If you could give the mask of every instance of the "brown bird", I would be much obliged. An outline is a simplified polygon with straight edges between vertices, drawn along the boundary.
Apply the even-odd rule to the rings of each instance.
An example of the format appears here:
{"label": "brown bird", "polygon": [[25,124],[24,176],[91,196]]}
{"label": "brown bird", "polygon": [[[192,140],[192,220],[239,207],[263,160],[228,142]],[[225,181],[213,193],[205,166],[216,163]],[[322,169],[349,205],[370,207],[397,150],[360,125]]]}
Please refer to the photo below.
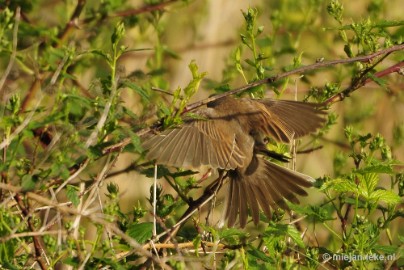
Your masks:
{"label": "brown bird", "polygon": [[299,202],[295,195],[308,195],[302,187],[311,187],[313,179],[303,174],[285,168],[269,161],[259,154],[280,158],[266,149],[266,138],[270,137],[280,142],[289,142],[315,131],[325,122],[325,113],[319,104],[283,100],[263,99],[259,100],[244,98],[238,99],[228,96],[209,103],[204,107],[197,109],[194,113],[198,117],[186,118],[182,126],[168,129],[144,142],[142,146],[147,150],[146,158],[160,164],[177,167],[198,167],[205,164],[213,168],[226,170],[230,179],[229,190],[225,215],[229,227],[234,226],[239,215],[239,221],[242,228],[246,225],[249,207],[255,225],[259,222],[260,207],[266,216],[270,219],[272,209],[280,208],[288,209],[284,199],[295,203]]}

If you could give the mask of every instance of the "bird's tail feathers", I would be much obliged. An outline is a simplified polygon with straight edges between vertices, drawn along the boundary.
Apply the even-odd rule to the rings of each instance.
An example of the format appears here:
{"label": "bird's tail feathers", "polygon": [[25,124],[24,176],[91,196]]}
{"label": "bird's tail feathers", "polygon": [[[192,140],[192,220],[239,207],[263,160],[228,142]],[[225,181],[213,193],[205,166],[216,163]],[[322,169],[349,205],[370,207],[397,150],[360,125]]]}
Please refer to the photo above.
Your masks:
{"label": "bird's tail feathers", "polygon": [[314,179],[309,176],[290,170],[286,168],[270,162],[261,157],[255,157],[255,163],[251,166],[256,166],[250,173],[248,169],[243,173],[237,170],[229,172],[230,182],[224,218],[228,220],[228,226],[230,227],[234,225],[239,217],[240,226],[243,228],[247,224],[248,209],[250,209],[253,221],[256,225],[259,221],[260,208],[269,219],[271,216],[271,209],[278,209],[276,208],[288,209],[285,199],[291,202],[296,203],[300,202],[295,195],[306,196],[307,194],[304,188],[311,187]]}

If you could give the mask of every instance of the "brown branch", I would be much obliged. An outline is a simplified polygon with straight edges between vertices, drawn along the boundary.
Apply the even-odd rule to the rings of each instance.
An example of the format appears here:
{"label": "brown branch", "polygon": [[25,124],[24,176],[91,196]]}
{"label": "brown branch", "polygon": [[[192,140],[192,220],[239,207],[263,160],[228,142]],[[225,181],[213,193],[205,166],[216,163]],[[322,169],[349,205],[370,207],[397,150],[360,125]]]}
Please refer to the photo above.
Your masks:
{"label": "brown branch", "polygon": [[[152,5],[146,5],[142,7],[138,8],[131,9],[127,9],[123,11],[119,11],[114,13],[115,14],[110,14],[103,17],[100,19],[102,20],[106,18],[123,17],[127,17],[155,11],[160,10],[162,10],[167,6],[176,2],[178,2],[178,0],[170,0],[168,1]],[[87,24],[94,20],[94,16],[91,16],[81,21],[81,24]]]}
{"label": "brown branch", "polygon": [[63,31],[59,33],[58,38],[59,39],[57,44],[55,44],[55,47],[60,47],[67,38],[69,35],[77,25],[77,22],[80,15],[86,3],[86,0],[78,0],[76,7],[69,21],[66,25]]}
{"label": "brown branch", "polygon": [[[354,81],[349,87],[326,100],[324,103],[329,105],[337,102],[341,101],[347,97],[353,92],[363,86],[373,81],[373,79],[371,78],[367,78],[363,77],[368,73],[364,72],[361,77]],[[380,78],[392,73],[400,72],[404,66],[404,61],[402,61],[398,63],[374,74],[372,75],[375,77]]]}
{"label": "brown branch", "polygon": [[146,13],[158,10],[162,10],[167,6],[176,2],[178,2],[178,0],[171,0],[164,2],[153,5],[146,5],[142,7],[134,9],[130,9],[122,11],[116,12],[116,13],[109,16],[110,17],[125,17],[137,15],[144,13]]}
{"label": "brown branch", "polygon": [[43,257],[42,257],[45,252],[44,251],[43,243],[42,238],[40,235],[34,234],[36,233],[36,229],[33,223],[32,216],[29,209],[28,202],[26,206],[20,194],[15,194],[14,198],[17,203],[19,208],[20,208],[22,215],[26,218],[27,218],[28,227],[31,232],[34,233],[32,236],[35,253],[35,258],[42,270],[48,269],[48,267]]}
{"label": "brown branch", "polygon": [[[402,68],[404,67],[404,61],[402,61],[398,63],[397,64],[390,67],[384,70],[378,72],[374,74],[374,76],[380,78],[392,73],[398,72],[398,73],[402,72]],[[371,79],[368,79],[368,81],[371,81]]]}
{"label": "brown branch", "polygon": [[319,146],[307,149],[297,151],[296,153],[299,154],[308,154],[321,149],[324,147],[321,145]]}
{"label": "brown branch", "polygon": [[345,64],[357,62],[369,62],[375,58],[382,55],[389,54],[396,51],[404,50],[404,44],[399,44],[386,49],[384,49],[369,55],[354,57],[355,58],[340,59],[328,61],[319,62],[309,65],[305,66],[267,78],[253,82],[243,86],[227,92],[217,95],[211,97],[188,105],[184,111],[185,112],[193,110],[210,102],[222,98],[226,96],[237,94],[258,86],[265,84],[269,84],[289,76],[296,74],[303,74],[306,72],[313,70],[332,66],[340,64]]}
{"label": "brown branch", "polygon": [[34,81],[31,85],[26,96],[24,98],[21,107],[20,111],[23,112],[25,112],[29,106],[30,103],[33,98],[41,87],[41,83],[42,81],[39,77],[41,76],[37,76]]}
{"label": "brown branch", "polygon": [[[175,244],[169,243],[156,243],[152,245],[149,243],[144,245],[143,247],[144,249],[148,249],[157,248],[157,249],[164,248],[174,249],[175,248],[191,248],[195,247],[194,243],[192,242],[188,242],[184,243],[179,243]],[[206,241],[202,241],[201,244],[203,243],[205,246],[210,247],[218,247],[222,249],[226,249],[226,245],[219,243],[210,242]]]}
{"label": "brown branch", "polygon": [[[4,243],[12,239],[18,238],[31,237],[35,236],[52,235],[59,234],[62,232],[59,230],[53,230],[49,231],[42,231],[28,232],[16,233],[6,236],[0,237],[0,243]],[[63,233],[65,234],[64,230]]]}

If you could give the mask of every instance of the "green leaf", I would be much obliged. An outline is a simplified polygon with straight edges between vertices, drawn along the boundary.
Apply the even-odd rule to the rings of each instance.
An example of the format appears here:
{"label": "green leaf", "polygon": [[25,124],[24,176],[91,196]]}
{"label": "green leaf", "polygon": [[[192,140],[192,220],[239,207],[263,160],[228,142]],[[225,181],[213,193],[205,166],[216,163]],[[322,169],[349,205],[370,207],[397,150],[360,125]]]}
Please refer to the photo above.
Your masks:
{"label": "green leaf", "polygon": [[123,22],[119,22],[116,26],[113,33],[111,37],[111,43],[113,44],[117,44],[124,35],[125,33],[125,27]]}
{"label": "green leaf", "polygon": [[387,254],[394,254],[398,251],[399,247],[394,245],[388,245],[390,246],[376,244],[375,246],[374,244],[374,249],[378,251],[383,252]]}
{"label": "green leaf", "polygon": [[246,237],[248,234],[245,232],[235,228],[225,228],[227,229],[220,230],[219,229],[218,234],[220,238],[220,239],[227,240],[236,236],[239,237]]}
{"label": "green leaf", "polygon": [[77,207],[79,205],[80,201],[78,192],[78,188],[74,186],[70,185],[67,185],[66,188],[66,195],[68,199],[72,202],[75,207]]}
{"label": "green leaf", "polygon": [[377,77],[372,74],[368,73],[368,77],[370,78],[376,83],[380,86],[385,88],[387,85],[387,81],[378,77]]}
{"label": "green leaf", "polygon": [[289,224],[287,232],[288,234],[300,248],[304,248],[305,246],[305,245],[302,239],[299,231],[294,226],[290,225]]}
{"label": "green leaf", "polygon": [[103,58],[109,62],[110,62],[111,58],[111,55],[110,54],[105,52],[101,50],[95,49],[97,50],[91,50],[90,53],[93,54],[101,56]]}
{"label": "green leaf", "polygon": [[79,261],[78,257],[69,257],[65,259],[64,258],[63,263],[74,267],[79,267],[80,263],[80,259]]}
{"label": "green leaf", "polygon": [[25,191],[30,191],[34,189],[36,184],[35,178],[31,175],[27,175],[29,174],[22,176],[22,184],[21,182],[22,190]]}
{"label": "green leaf", "polygon": [[152,235],[153,223],[149,222],[145,222],[145,223],[132,224],[127,230],[127,234],[137,241],[138,243],[142,244],[144,243],[152,237]]}
{"label": "green leaf", "polygon": [[163,199],[157,210],[157,212],[158,216],[163,217],[165,217],[171,213],[177,206],[177,205],[181,204],[181,201],[176,202],[174,198],[171,194],[165,194],[161,196],[159,196]]}
{"label": "green leaf", "polygon": [[291,203],[288,203],[289,208],[298,214],[303,216],[307,216],[306,219],[311,220],[315,222],[323,222],[336,219],[332,216],[332,213],[325,207],[321,207],[313,205],[305,206],[303,206]]}
{"label": "green leaf", "polygon": [[404,24],[404,20],[381,20],[379,21],[372,26],[375,27],[382,28],[387,27],[392,27],[403,26]]}
{"label": "green leaf", "polygon": [[[157,177],[158,179],[162,177],[170,174],[169,170],[166,167],[159,165],[157,167]],[[146,177],[150,178],[154,178],[154,167],[151,167],[141,171],[141,173],[145,175]]]}
{"label": "green leaf", "polygon": [[138,94],[142,97],[141,98],[147,101],[150,101],[150,98],[148,94],[143,88],[136,84],[128,80],[124,80],[126,81],[123,81],[123,85],[133,90]]}
{"label": "green leaf", "polygon": [[249,248],[247,252],[248,254],[249,255],[256,259],[263,261],[263,262],[272,264],[275,263],[273,259],[269,256],[260,250],[259,250],[252,246],[249,246]]}
{"label": "green leaf", "polygon": [[244,61],[248,64],[253,67],[257,66],[256,65],[251,59],[245,59]]}
{"label": "green leaf", "polygon": [[199,253],[198,250],[201,245],[202,241],[202,238],[200,234],[199,234],[193,239],[192,243],[193,241],[193,245],[195,250],[195,256],[198,257],[199,257]]}
{"label": "green leaf", "polygon": [[370,194],[369,199],[374,200],[377,202],[381,201],[382,202],[389,204],[393,204],[393,205],[397,204],[401,202],[401,197],[399,196],[395,193],[391,191],[385,190],[376,190]]}
{"label": "green leaf", "polygon": [[320,190],[324,190],[323,191],[331,189],[336,191],[339,192],[352,192],[356,193],[358,192],[358,188],[356,184],[347,179],[339,178],[337,178],[330,181],[328,181],[321,186]]}
{"label": "green leaf", "polygon": [[174,59],[178,59],[177,60],[181,59],[181,55],[180,55],[175,51],[166,46],[164,46],[163,49],[165,53]]}
{"label": "green leaf", "polygon": [[375,190],[377,183],[378,185],[379,179],[379,175],[375,173],[366,173],[368,174],[361,175],[357,175],[357,179],[359,180],[359,189],[362,195],[366,197],[369,197],[371,193]]}
{"label": "green leaf", "polygon": [[186,96],[185,100],[188,101],[190,97],[192,97],[197,91],[202,80],[207,74],[206,72],[199,73],[199,69],[195,61],[196,60],[192,60],[188,67],[189,67],[190,70],[193,78],[189,84],[185,87],[183,91]]}
{"label": "green leaf", "polygon": [[131,138],[131,142],[133,146],[136,151],[136,152],[140,153],[143,152],[143,149],[141,145],[141,141],[138,135],[134,134],[132,134]]}
{"label": "green leaf", "polygon": [[356,170],[354,172],[359,174],[376,173],[381,173],[392,174],[393,172],[392,166],[388,164],[376,164],[378,165],[373,165],[367,166],[364,168]]}
{"label": "green leaf", "polygon": [[294,241],[299,247],[303,248],[306,246],[301,238],[300,234],[294,226],[285,224],[274,224],[269,227],[268,227],[264,233],[265,236],[275,235],[276,236],[280,236],[282,235],[291,237]]}
{"label": "green leaf", "polygon": [[341,24],[342,23],[343,13],[344,10],[343,5],[336,0],[333,0],[327,7],[327,12],[337,21]]}
{"label": "green leaf", "polygon": [[2,269],[14,270],[18,270],[22,268],[16,267],[12,262],[10,265],[10,262],[4,260],[3,262],[2,260],[2,265],[0,266],[5,267]]}

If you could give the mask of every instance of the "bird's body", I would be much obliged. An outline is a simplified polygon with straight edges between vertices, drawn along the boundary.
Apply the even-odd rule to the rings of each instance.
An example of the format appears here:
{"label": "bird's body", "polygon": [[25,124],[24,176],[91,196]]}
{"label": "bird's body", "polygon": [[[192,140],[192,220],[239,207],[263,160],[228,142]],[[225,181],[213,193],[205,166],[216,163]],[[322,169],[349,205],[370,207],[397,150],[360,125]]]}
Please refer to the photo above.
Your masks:
{"label": "bird's body", "polygon": [[182,126],[166,130],[159,134],[152,137],[143,143],[143,147],[148,151],[146,158],[153,160],[160,164],[177,167],[197,167],[204,165],[229,171],[230,183],[225,216],[228,220],[228,225],[233,227],[239,215],[240,226],[245,227],[248,210],[250,207],[254,223],[258,224],[260,207],[269,218],[271,213],[270,207],[274,208],[278,206],[286,208],[284,198],[294,202],[298,202],[294,194],[307,195],[302,187],[311,187],[311,178],[307,176],[287,169],[270,162],[257,154],[268,154],[264,139],[270,137],[281,142],[287,142],[313,132],[324,123],[324,113],[317,104],[267,99],[257,100],[244,98],[238,99],[228,96],[209,103],[193,112],[199,117],[185,119]]}

